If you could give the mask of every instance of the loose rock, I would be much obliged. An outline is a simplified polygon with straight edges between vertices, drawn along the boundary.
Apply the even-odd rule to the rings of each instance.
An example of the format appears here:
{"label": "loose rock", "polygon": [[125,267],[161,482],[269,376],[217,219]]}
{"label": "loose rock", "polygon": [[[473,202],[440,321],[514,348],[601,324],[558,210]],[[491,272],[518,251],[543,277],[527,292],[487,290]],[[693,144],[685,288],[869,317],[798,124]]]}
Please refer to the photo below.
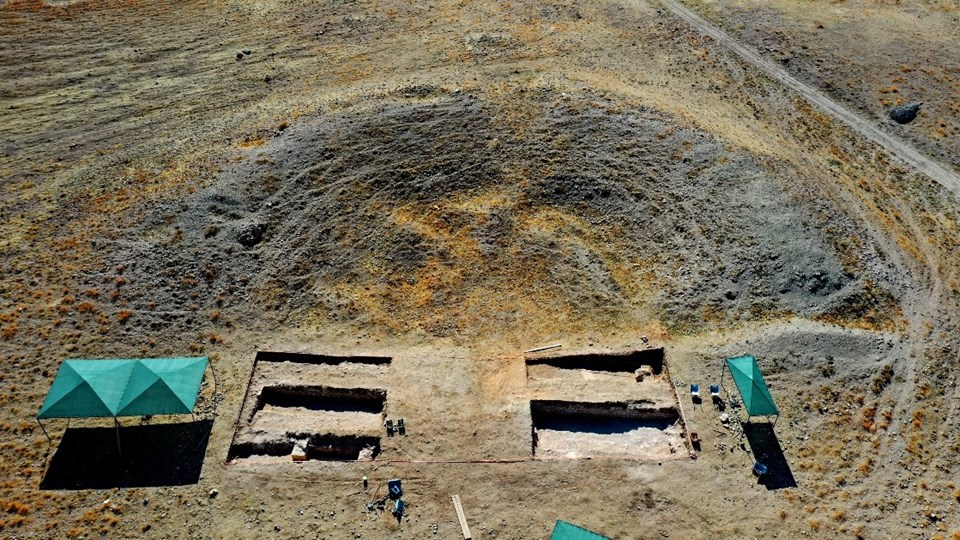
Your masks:
{"label": "loose rock", "polygon": [[900,124],[906,124],[911,122],[916,118],[922,104],[922,102],[916,102],[896,107],[890,110],[889,117],[896,122]]}

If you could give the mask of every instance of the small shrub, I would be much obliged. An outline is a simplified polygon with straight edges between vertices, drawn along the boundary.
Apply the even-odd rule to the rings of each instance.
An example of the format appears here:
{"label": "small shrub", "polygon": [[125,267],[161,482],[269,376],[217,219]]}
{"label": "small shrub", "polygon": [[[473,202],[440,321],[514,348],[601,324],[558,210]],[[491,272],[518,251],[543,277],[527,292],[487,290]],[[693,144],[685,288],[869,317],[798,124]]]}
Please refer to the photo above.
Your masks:
{"label": "small shrub", "polygon": [[874,394],[879,395],[892,381],[894,373],[892,366],[886,364],[881,370],[879,374],[873,378],[872,382],[871,389]]}
{"label": "small shrub", "polygon": [[219,273],[218,269],[213,266],[209,264],[205,266],[203,274],[204,279],[207,283],[211,283],[215,280]]}
{"label": "small shrub", "polygon": [[17,501],[4,500],[0,500],[0,508],[6,513],[24,516],[30,513],[30,507]]}
{"label": "small shrub", "polygon": [[16,516],[6,520],[0,520],[0,529],[14,527],[20,527],[24,523],[25,519],[21,516]]}
{"label": "small shrub", "polygon": [[78,520],[85,523],[93,523],[97,521],[99,517],[97,510],[93,509],[88,509]]}
{"label": "small shrub", "polygon": [[11,338],[17,333],[18,329],[18,325],[15,323],[10,323],[4,327],[0,332],[0,336],[5,340],[9,340]]}
{"label": "small shrub", "polygon": [[103,521],[105,525],[103,529],[102,528],[103,532],[108,532],[109,528],[113,528],[120,522],[120,518],[113,515],[103,515]]}
{"label": "small shrub", "polygon": [[78,303],[75,307],[78,312],[83,313],[94,312],[97,310],[96,305],[88,301]]}
{"label": "small shrub", "polygon": [[132,315],[132,311],[125,309],[118,311],[118,320],[122,323],[126,322]]}

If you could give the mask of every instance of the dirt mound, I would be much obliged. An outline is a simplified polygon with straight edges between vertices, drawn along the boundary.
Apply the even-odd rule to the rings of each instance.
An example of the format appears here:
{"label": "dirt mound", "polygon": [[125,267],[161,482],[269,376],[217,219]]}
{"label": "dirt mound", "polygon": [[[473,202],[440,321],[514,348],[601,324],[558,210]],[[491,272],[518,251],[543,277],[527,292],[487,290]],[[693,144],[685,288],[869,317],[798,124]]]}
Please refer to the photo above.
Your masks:
{"label": "dirt mound", "polygon": [[[221,291],[216,302],[228,305],[256,300],[279,318],[329,317],[375,324],[402,332],[418,329],[435,336],[474,335],[522,324],[574,324],[573,319],[607,321],[615,327],[630,326],[639,310],[655,309],[669,325],[695,323],[706,310],[720,321],[769,313],[817,313],[852,281],[821,237],[756,159],[653,109],[623,110],[598,94],[570,95],[543,89],[494,98],[452,92],[426,102],[390,101],[373,109],[361,107],[315,117],[250,151],[206,189],[186,199],[180,208],[160,208],[142,223],[141,238],[161,229],[176,241],[147,242],[136,256],[168,271],[156,274],[154,289],[180,301],[182,280],[204,280]],[[185,254],[179,241],[195,248]]]}

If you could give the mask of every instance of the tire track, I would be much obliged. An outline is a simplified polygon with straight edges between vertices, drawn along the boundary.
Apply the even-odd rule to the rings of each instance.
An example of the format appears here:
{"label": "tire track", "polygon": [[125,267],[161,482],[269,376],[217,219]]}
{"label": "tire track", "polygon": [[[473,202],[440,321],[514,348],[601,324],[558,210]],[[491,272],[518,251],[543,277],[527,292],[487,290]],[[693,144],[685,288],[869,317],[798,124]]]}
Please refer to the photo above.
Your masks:
{"label": "tire track", "polygon": [[953,193],[955,197],[960,198],[960,175],[948,169],[921,153],[911,145],[883,131],[871,122],[837,103],[817,89],[801,81],[776,64],[762,57],[753,49],[739,42],[722,30],[711,24],[685,7],[672,0],[659,0],[661,5],[693,27],[712,38],[718,43],[767,75],[800,94],[812,104],[883,148],[890,154],[917,171],[929,177]]}

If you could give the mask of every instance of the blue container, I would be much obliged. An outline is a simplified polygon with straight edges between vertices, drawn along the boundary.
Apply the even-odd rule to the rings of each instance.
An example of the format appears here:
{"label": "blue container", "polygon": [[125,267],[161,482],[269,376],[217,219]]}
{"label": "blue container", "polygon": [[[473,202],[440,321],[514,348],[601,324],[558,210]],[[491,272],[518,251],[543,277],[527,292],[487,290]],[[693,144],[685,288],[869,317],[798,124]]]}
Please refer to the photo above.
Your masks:
{"label": "blue container", "polygon": [[768,472],[767,466],[759,462],[755,462],[753,469],[753,474],[758,477],[762,476]]}
{"label": "blue container", "polygon": [[394,500],[398,499],[403,495],[401,484],[401,480],[397,479],[390,479],[387,483],[389,497]]}

